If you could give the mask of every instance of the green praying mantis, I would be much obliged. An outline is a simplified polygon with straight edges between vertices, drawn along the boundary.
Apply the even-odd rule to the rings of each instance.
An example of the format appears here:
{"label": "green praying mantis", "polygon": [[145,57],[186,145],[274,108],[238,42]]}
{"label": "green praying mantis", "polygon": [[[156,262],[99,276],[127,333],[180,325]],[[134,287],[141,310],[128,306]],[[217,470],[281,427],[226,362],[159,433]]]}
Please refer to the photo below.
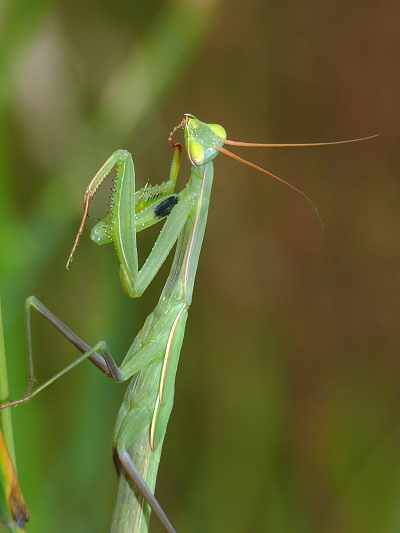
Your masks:
{"label": "green praying mantis", "polygon": [[[176,250],[171,269],[157,304],[134,339],[119,367],[102,340],[92,347],[78,336],[35,297],[28,298],[26,302],[29,368],[29,384],[24,397],[0,405],[2,409],[26,402],[82,361],[88,359],[108,377],[121,382],[130,380],[116,423],[113,440],[113,458],[120,477],[116,507],[111,528],[112,533],[148,532],[151,510],[157,516],[167,532],[172,533],[176,531],[154,494],[161,452],[174,400],[175,379],[205,230],[214,174],[214,159],[221,152],[285,184],[311,202],[301,190],[263,168],[232,153],[225,146],[251,146],[273,148],[320,146],[353,142],[374,137],[322,143],[282,144],[248,143],[229,140],[222,125],[204,123],[192,115],[185,114],[182,120],[172,131],[169,137],[173,155],[168,179],[159,185],[148,185],[136,191],[134,164],[131,154],[125,150],[116,150],[93,177],[85,192],[83,215],[67,264],[69,268],[87,221],[91,203],[98,189],[108,175],[115,171],[111,205],[108,214],[94,226],[90,238],[98,245],[113,244],[118,259],[121,283],[128,296],[134,298],[140,297],[154,278],[175,244]],[[32,308],[45,318],[83,354],[45,383],[34,388],[31,324]],[[136,234],[162,221],[165,222],[143,266],[139,268]],[[175,190],[184,148],[191,166],[190,177],[181,191]],[[178,129],[184,130],[184,146],[173,141]]]}

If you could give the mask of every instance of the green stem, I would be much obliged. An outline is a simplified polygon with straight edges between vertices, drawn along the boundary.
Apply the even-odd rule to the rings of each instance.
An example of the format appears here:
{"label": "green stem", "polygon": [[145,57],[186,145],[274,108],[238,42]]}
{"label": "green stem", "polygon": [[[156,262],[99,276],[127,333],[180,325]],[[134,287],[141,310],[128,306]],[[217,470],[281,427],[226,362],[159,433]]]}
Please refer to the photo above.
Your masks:
{"label": "green stem", "polygon": [[[0,402],[6,401],[9,397],[9,392],[8,377],[6,355],[4,337],[1,303],[1,299],[0,298]],[[11,410],[9,409],[1,409],[0,414],[1,426],[9,455],[16,471],[16,460],[15,447],[12,423]],[[14,533],[22,533],[24,530],[12,525],[9,529]]]}
{"label": "green stem", "polygon": [[[6,401],[9,397],[9,391],[7,367],[3,327],[1,303],[1,298],[0,301],[0,402]],[[10,456],[15,466],[15,449],[12,425],[11,413],[11,409],[4,409],[0,411],[1,425]]]}

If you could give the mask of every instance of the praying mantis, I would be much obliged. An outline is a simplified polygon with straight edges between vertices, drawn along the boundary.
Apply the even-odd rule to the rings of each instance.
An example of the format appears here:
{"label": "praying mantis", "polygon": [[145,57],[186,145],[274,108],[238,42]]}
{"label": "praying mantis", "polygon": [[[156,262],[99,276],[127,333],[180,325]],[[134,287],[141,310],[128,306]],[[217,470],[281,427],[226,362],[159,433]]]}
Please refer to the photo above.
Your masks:
{"label": "praying mantis", "polygon": [[[304,192],[274,174],[228,150],[225,145],[274,148],[321,146],[353,142],[375,137],[322,143],[282,144],[248,143],[228,140],[225,130],[220,124],[208,124],[189,114],[185,114],[182,120],[172,131],[168,139],[174,151],[168,179],[159,185],[148,185],[136,191],[133,157],[127,150],[117,150],[111,155],[94,176],[85,192],[83,215],[67,264],[69,268],[86,224],[91,203],[97,191],[108,175],[115,171],[113,191],[109,213],[91,229],[91,238],[98,246],[113,244],[118,261],[122,287],[129,297],[136,298],[141,296],[154,278],[175,244],[176,250],[171,269],[157,304],[134,339],[120,366],[114,361],[104,340],[91,347],[35,297],[28,298],[26,302],[29,368],[29,389],[22,398],[1,404],[1,409],[25,403],[82,361],[88,359],[107,376],[119,382],[130,381],[117,418],[113,440],[113,457],[120,478],[116,508],[111,527],[112,533],[144,533],[148,532],[151,510],[156,515],[168,533],[175,533],[176,530],[154,494],[162,447],[173,405],[176,374],[206,225],[214,173],[214,159],[221,152],[285,184],[312,203]],[[32,310],[36,310],[83,354],[46,382],[34,388],[31,324]],[[164,220],[165,222],[150,253],[139,269],[136,234]],[[190,162],[190,177],[181,191],[176,190],[183,148]],[[182,128],[184,133],[184,146],[174,141],[175,133]]]}

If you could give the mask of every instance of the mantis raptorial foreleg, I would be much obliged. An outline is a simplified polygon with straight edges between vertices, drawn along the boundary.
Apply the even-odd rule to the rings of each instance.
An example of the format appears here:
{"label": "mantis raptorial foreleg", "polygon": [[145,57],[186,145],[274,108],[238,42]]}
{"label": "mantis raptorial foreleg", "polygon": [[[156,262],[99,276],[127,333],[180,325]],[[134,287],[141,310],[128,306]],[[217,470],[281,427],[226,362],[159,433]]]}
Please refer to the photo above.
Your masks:
{"label": "mantis raptorial foreleg", "polygon": [[174,245],[192,207],[192,198],[188,195],[181,194],[173,196],[172,205],[163,204],[168,198],[153,207],[153,223],[169,214],[166,222],[157,238],[151,251],[141,269],[138,268],[138,257],[136,235],[141,213],[136,214],[132,207],[132,200],[135,194],[135,176],[132,158],[129,153],[120,151],[115,157],[114,163],[117,167],[117,174],[115,180],[115,194],[112,207],[113,223],[111,229],[113,240],[120,265],[121,278],[123,285],[129,296],[134,297],[139,297],[152,281]]}
{"label": "mantis raptorial foreleg", "polygon": [[[0,407],[2,409],[9,407],[13,407],[27,402],[67,373],[86,359],[90,359],[102,372],[111,377],[111,373],[110,368],[114,369],[115,364],[111,356],[109,355],[105,341],[100,341],[93,347],[91,347],[81,339],[64,323],[49,310],[35,297],[31,297],[26,300],[26,316],[28,347],[28,386],[26,391],[21,398],[3,403]],[[44,317],[76,347],[82,352],[82,355],[64,368],[47,381],[34,388],[36,380],[34,373],[34,368],[32,350],[32,336],[31,319],[32,309],[36,310]]]}
{"label": "mantis raptorial foreleg", "polygon": [[[168,215],[156,217],[153,209],[175,190],[177,178],[179,174],[182,148],[180,144],[175,144],[173,148],[173,153],[168,180],[159,185],[152,186],[146,185],[141,189],[135,192],[135,178],[133,161],[130,153],[125,150],[116,150],[100,168],[90,182],[84,194],[84,206],[82,219],[70,254],[67,263],[67,270],[70,266],[75,252],[78,245],[86,223],[91,202],[99,187],[115,167],[117,169],[115,193],[118,193],[118,183],[125,174],[130,180],[129,196],[126,200],[133,214],[137,214],[136,231],[141,231],[160,221]],[[93,241],[100,245],[111,243],[114,239],[113,229],[116,222],[113,208],[109,214],[93,228],[91,236]],[[117,200],[114,196],[112,207],[116,205]]]}

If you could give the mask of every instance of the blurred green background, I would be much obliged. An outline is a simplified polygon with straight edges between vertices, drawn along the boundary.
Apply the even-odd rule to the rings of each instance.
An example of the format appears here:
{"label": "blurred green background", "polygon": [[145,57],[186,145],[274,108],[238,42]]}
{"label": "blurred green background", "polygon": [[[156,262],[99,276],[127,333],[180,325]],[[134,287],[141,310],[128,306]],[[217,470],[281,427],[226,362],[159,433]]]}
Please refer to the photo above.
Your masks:
{"label": "blurred green background", "polygon": [[[206,121],[223,123],[231,138],[269,142],[302,142],[355,137],[381,131],[381,139],[361,144],[309,150],[240,152],[306,190],[317,204],[326,225],[323,236],[309,206],[295,193],[222,156],[216,162],[215,187],[178,377],[174,413],[169,426],[156,493],[180,532],[357,533],[392,533],[400,531],[400,421],[399,408],[400,222],[399,147],[398,2],[338,1],[275,2],[264,0],[101,1],[1,0],[0,13],[0,283],[13,397],[23,394],[25,374],[24,299],[34,293],[90,343],[105,338],[119,361],[159,295],[167,268],[140,301],[129,301],[120,288],[116,260],[110,249],[98,249],[85,237],[69,273],[63,268],[80,218],[83,190],[95,171],[116,147],[132,151],[141,183],[165,178],[169,163],[168,132],[186,111]],[[32,516],[29,533],[108,532],[117,484],[110,449],[114,421],[125,387],[111,383],[86,363],[14,414],[19,475]],[[37,373],[42,380],[61,368],[77,354],[40,318],[34,320]],[[107,190],[97,201],[91,220],[99,218],[107,206]],[[151,245],[155,232],[141,236],[142,258]],[[151,531],[162,531],[154,520]]]}

